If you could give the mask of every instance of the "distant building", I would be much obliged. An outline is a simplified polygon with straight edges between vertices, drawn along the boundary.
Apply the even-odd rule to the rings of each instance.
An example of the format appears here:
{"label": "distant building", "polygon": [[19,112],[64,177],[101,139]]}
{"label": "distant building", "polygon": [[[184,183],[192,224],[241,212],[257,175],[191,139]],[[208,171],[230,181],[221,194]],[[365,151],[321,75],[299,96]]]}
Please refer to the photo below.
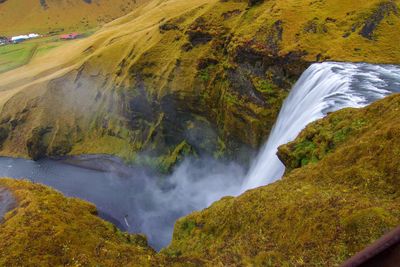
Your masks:
{"label": "distant building", "polygon": [[40,35],[35,33],[32,33],[27,36],[30,38],[35,38],[42,37]]}
{"label": "distant building", "polygon": [[11,37],[11,41],[14,43],[18,43],[26,40],[30,38],[29,37],[28,35],[18,35],[20,36],[15,36]]}
{"label": "distant building", "polygon": [[14,36],[10,39],[12,43],[18,43],[22,42],[26,40],[40,37],[40,35],[35,33],[30,33],[32,34],[24,35]]}
{"label": "distant building", "polygon": [[82,36],[78,33],[71,33],[69,34],[64,34],[60,36],[60,39],[63,40],[69,40],[76,39]]}
{"label": "distant building", "polygon": [[10,42],[9,38],[2,36],[0,36],[0,46],[5,45],[10,43]]}

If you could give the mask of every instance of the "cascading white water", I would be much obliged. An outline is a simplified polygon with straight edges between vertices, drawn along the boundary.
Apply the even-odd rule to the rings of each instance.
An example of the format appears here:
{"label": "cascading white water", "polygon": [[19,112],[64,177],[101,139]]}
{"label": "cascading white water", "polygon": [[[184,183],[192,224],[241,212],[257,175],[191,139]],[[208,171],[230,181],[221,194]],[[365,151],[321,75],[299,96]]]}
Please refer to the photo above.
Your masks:
{"label": "cascading white water", "polygon": [[303,74],[296,84],[285,102],[267,142],[252,165],[242,188],[242,192],[246,190],[271,183],[279,179],[283,176],[285,168],[276,155],[279,146],[294,140],[301,131],[310,123],[325,116],[329,112],[336,111],[348,107],[361,108],[394,92],[400,92],[400,67],[391,65],[374,65],[362,63],[348,63],[326,62],[311,65]]}

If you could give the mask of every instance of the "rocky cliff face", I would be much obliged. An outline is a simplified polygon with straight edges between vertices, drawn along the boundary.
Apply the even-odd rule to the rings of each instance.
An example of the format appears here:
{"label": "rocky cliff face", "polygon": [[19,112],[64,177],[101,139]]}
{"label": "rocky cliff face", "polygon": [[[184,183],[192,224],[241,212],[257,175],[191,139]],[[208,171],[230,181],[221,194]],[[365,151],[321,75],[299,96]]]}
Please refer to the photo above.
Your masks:
{"label": "rocky cliff face", "polygon": [[[88,39],[58,49],[44,58],[51,66],[45,66],[38,60],[21,69],[1,75],[0,87],[5,94],[0,121],[2,154],[36,158],[68,154],[97,153],[114,154],[132,161],[140,161],[167,170],[178,160],[187,154],[211,154],[217,157],[228,157],[258,148],[267,137],[283,101],[292,85],[311,62],[327,59],[387,63],[399,61],[400,55],[396,31],[400,22],[397,3],[390,1],[370,1],[366,3],[340,4],[310,1],[299,6],[293,1],[208,1],[196,0],[183,4],[173,0],[160,2],[151,1],[133,13],[110,24]],[[361,33],[367,28],[373,38]]]}

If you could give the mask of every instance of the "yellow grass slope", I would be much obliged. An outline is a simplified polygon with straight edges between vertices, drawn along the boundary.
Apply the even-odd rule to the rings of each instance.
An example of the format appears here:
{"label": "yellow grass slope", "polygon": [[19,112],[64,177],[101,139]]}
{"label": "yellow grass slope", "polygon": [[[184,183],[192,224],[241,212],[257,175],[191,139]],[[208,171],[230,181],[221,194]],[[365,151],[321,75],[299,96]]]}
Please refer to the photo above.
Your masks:
{"label": "yellow grass slope", "polygon": [[144,2],[143,0],[96,0],[92,1],[76,0],[61,0],[63,1],[51,0],[42,1],[36,0],[7,0],[0,4],[0,35],[11,35],[22,34],[30,32],[46,33],[53,32],[79,31],[88,29],[102,25],[130,12],[140,4]]}
{"label": "yellow grass slope", "polygon": [[161,35],[159,32],[159,26],[161,21],[170,19],[197,7],[204,4],[210,3],[210,1],[202,0],[185,1],[177,0],[169,0],[161,5],[159,1],[152,1],[148,4],[139,8],[134,12],[107,25],[94,35],[84,39],[67,43],[61,47],[54,50],[41,57],[35,58],[30,64],[9,72],[0,75],[0,90],[3,91],[21,89],[55,79],[62,76],[71,71],[76,70],[84,64],[90,64],[98,71],[104,74],[111,73],[115,70],[120,61],[127,57],[127,53],[133,48],[137,55],[129,64],[134,64],[136,59],[140,58],[145,52],[160,41]]}
{"label": "yellow grass slope", "polygon": [[156,263],[155,252],[147,244],[147,240],[142,236],[129,234],[120,232],[115,226],[102,220],[96,215],[97,211],[95,206],[81,200],[64,197],[62,194],[44,186],[26,181],[18,181],[1,178],[0,187],[10,189],[17,199],[17,207],[8,213],[0,224],[0,235],[2,241],[0,245],[0,266],[7,266],[141,266],[159,266],[160,263]]}
{"label": "yellow grass slope", "polygon": [[[18,109],[29,106],[34,98],[40,101],[47,100],[45,105],[35,110],[35,106],[30,106],[30,113],[28,121],[30,125],[26,131],[22,130],[14,140],[21,145],[20,140],[25,139],[24,134],[28,135],[33,128],[45,125],[49,122],[57,121],[67,127],[74,125],[81,125],[81,121],[76,121],[74,117],[69,114],[75,112],[70,110],[60,110],[58,105],[54,101],[52,93],[48,89],[58,79],[62,79],[62,87],[70,97],[65,96],[61,101],[67,102],[69,97],[70,103],[66,108],[72,108],[71,105],[80,105],[77,109],[78,116],[91,116],[99,109],[102,103],[82,102],[82,98],[87,97],[92,100],[98,93],[95,84],[102,84],[108,80],[107,89],[113,88],[125,80],[114,75],[119,63],[134,51],[135,56],[128,64],[133,64],[148,50],[160,41],[159,25],[162,20],[171,19],[199,6],[210,3],[210,1],[202,0],[190,1],[192,2],[172,0],[164,2],[153,1],[139,8],[127,16],[113,22],[102,29],[94,35],[84,39],[75,41],[53,50],[41,57],[37,57],[29,64],[15,70],[0,75],[0,109],[4,108],[4,104],[8,103],[8,109],[3,111],[2,116],[14,117]],[[86,87],[81,91],[72,93],[68,90],[77,85],[73,81],[77,79],[82,68],[85,68],[86,81],[91,88]],[[19,148],[11,145],[8,150],[6,144],[2,154],[18,156],[27,156],[26,150],[23,146]],[[93,118],[87,118],[82,125],[86,130]]]}

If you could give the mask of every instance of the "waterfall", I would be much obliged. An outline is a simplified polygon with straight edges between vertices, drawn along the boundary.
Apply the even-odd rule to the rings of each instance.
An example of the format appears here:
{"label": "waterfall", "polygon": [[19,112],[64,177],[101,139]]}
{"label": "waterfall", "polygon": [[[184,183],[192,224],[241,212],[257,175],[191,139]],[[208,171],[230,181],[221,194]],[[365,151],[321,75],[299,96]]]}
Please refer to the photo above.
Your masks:
{"label": "waterfall", "polygon": [[242,187],[242,191],[268,184],[280,179],[284,175],[285,167],[276,155],[279,146],[294,140],[298,135],[309,123],[322,118],[328,113],[349,107],[358,108],[363,107],[394,92],[400,92],[400,66],[388,65],[376,65],[361,63],[348,63],[326,62],[313,64],[306,70],[292,89],[281,110],[276,123],[272,130],[269,138],[252,165]]}

